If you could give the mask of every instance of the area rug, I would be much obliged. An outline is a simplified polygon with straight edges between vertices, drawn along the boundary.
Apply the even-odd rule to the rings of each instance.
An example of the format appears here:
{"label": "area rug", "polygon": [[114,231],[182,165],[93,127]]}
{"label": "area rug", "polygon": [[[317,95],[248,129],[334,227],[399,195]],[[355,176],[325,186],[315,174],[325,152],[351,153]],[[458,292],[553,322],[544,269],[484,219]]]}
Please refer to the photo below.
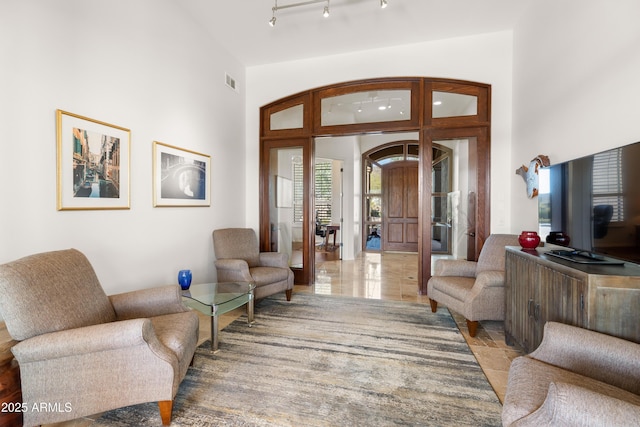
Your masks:
{"label": "area rug", "polygon": [[[243,315],[220,332],[220,352],[211,354],[208,341],[198,348],[194,362],[180,388],[174,402],[172,426],[494,426],[500,425],[501,404],[447,310],[440,309],[434,314],[423,304],[296,293],[288,303],[281,294],[262,300],[256,305],[255,324],[249,328]],[[149,403],[107,412],[95,422],[95,426],[153,426],[161,424],[157,404]]]}

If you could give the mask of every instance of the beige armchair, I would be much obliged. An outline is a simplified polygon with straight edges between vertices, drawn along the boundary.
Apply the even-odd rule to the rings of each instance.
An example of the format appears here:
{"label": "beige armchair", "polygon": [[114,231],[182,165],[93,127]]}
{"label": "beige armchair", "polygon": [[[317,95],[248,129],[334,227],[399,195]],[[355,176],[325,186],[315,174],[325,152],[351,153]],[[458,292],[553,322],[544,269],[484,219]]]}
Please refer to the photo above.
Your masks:
{"label": "beige armchair", "polygon": [[228,228],[213,231],[213,242],[216,259],[215,264],[217,272],[217,278],[219,282],[253,282],[256,286],[254,293],[256,299],[260,299],[276,293],[284,291],[288,302],[291,298],[294,281],[294,275],[288,264],[288,257],[285,253],[269,252],[260,252],[257,237],[253,229],[241,228]]}
{"label": "beige armchair", "polygon": [[478,261],[436,259],[434,275],[428,282],[427,293],[431,306],[432,312],[436,312],[438,303],[443,304],[449,309],[464,316],[466,320],[471,337],[475,337],[479,320],[504,320],[505,295],[504,291],[505,271],[505,246],[519,246],[518,236],[505,234],[492,234],[487,239],[482,247]]}
{"label": "beige armchair", "polygon": [[554,322],[546,322],[543,339],[539,347],[528,355],[517,358],[511,364],[502,415],[503,426],[638,426],[640,422],[640,344],[635,343],[592,331]]}
{"label": "beige armchair", "polygon": [[[170,424],[173,400],[193,358],[198,338],[198,316],[182,305],[179,285],[174,285],[107,296],[87,258],[78,250],[70,249],[32,255],[0,266],[0,310],[11,338],[21,341],[11,349],[20,366],[25,426],[60,422],[135,404],[158,401],[163,425]],[[43,404],[58,410],[33,410]]]}

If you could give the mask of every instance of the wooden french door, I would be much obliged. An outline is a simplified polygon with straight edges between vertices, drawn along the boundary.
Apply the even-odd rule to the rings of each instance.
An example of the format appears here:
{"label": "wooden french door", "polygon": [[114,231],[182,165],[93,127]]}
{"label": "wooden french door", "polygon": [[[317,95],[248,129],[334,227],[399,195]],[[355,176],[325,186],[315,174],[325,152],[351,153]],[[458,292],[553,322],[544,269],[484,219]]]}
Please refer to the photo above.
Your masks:
{"label": "wooden french door", "polygon": [[418,252],[419,228],[418,230],[419,207],[418,184],[418,162],[394,162],[382,168],[383,196],[383,223],[382,250],[389,251],[395,251]]}
{"label": "wooden french door", "polygon": [[[394,215],[388,216],[387,235],[388,250],[418,246],[418,278],[420,294],[426,294],[428,281],[431,276],[432,230],[432,199],[433,142],[439,140],[470,139],[470,155],[477,156],[476,170],[470,173],[468,191],[472,192],[473,206],[468,233],[470,252],[467,258],[477,258],[483,243],[490,231],[490,136],[491,87],[486,84],[459,80],[419,77],[412,78],[392,77],[345,82],[308,90],[277,100],[260,108],[260,142],[261,146],[260,173],[260,242],[262,250],[283,250],[283,232],[289,231],[280,225],[285,212],[274,213],[279,209],[292,209],[279,205],[277,197],[278,181],[287,183],[286,171],[274,167],[274,154],[269,150],[284,147],[302,147],[303,189],[300,194],[303,199],[301,219],[295,221],[291,242],[292,252],[300,246],[302,254],[302,265],[292,262],[297,283],[312,284],[315,276],[314,251],[314,185],[312,171],[315,157],[313,140],[322,136],[345,137],[345,144],[360,142],[349,138],[354,135],[380,133],[419,132],[417,209],[408,203],[404,196],[415,187],[406,187],[405,174],[402,179],[395,175],[394,196],[403,195],[386,208]],[[366,233],[376,228],[379,211],[363,220],[369,221]],[[367,199],[357,199],[365,205],[372,199],[378,198],[377,193]],[[353,153],[355,148],[345,145],[342,153]],[[460,191],[459,199],[464,201],[466,192]],[[353,223],[359,219],[355,215],[349,220]],[[365,149],[364,145],[355,145],[356,149]],[[417,210],[417,226],[413,219]],[[404,188],[398,192],[401,180]],[[296,232],[299,223],[301,233]]]}

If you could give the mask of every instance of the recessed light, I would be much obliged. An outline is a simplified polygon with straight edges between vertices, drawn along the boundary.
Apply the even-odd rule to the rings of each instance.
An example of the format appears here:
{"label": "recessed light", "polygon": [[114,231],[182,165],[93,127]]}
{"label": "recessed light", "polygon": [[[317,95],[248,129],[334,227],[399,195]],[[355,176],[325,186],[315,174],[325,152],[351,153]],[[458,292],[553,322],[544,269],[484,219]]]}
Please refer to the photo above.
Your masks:
{"label": "recessed light", "polygon": [[442,101],[435,101],[434,100],[433,105],[437,106],[442,104]]}

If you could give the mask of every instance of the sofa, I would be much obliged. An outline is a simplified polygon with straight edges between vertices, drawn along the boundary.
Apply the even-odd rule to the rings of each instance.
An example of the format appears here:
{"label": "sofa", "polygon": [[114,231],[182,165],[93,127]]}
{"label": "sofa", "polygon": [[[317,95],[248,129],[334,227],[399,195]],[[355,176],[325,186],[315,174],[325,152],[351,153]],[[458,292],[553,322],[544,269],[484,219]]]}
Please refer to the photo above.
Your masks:
{"label": "sofa", "polygon": [[503,427],[537,426],[640,426],[640,344],[577,327],[554,322],[546,322],[544,329],[543,340],[538,348],[530,354],[514,359],[510,368],[502,415]]}

